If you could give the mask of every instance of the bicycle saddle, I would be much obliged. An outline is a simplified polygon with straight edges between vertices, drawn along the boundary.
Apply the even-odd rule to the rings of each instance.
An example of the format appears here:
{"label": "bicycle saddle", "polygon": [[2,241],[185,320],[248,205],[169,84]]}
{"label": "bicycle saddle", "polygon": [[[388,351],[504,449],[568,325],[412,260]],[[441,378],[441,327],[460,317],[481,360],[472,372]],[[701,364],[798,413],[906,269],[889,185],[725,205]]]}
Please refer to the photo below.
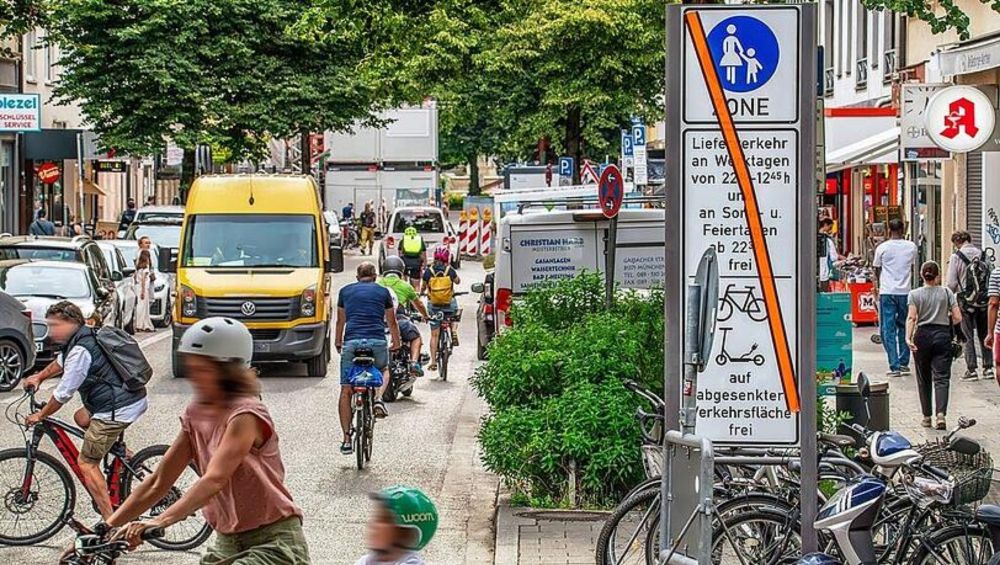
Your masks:
{"label": "bicycle saddle", "polygon": [[374,357],[374,352],[372,348],[368,347],[359,347],[354,350],[354,356],[356,360],[359,357]]}
{"label": "bicycle saddle", "polygon": [[1000,526],[1000,505],[990,504],[986,504],[977,508],[975,516],[976,520],[992,526]]}
{"label": "bicycle saddle", "polygon": [[850,447],[856,444],[854,437],[838,434],[832,434],[820,433],[818,436],[819,441],[836,447]]}

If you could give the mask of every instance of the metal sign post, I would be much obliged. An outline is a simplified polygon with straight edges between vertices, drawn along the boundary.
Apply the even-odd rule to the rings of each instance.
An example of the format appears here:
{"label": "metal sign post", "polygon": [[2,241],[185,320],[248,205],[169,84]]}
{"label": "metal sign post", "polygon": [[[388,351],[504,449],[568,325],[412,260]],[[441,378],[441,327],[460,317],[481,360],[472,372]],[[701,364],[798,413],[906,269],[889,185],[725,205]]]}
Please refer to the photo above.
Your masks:
{"label": "metal sign post", "polygon": [[[681,414],[681,399],[692,398],[697,410],[684,409],[682,426],[715,444],[737,448],[779,446],[800,447],[802,463],[802,518],[804,550],[816,548],[812,524],[816,511],[816,489],[814,342],[816,182],[816,123],[815,6],[803,5],[672,5],[667,7],[666,143],[668,168],[666,183],[666,241],[681,243],[666,248],[666,396],[668,414]],[[706,246],[716,250],[719,281],[718,333],[695,388],[689,388],[695,333],[685,325],[699,303],[685,295]]]}

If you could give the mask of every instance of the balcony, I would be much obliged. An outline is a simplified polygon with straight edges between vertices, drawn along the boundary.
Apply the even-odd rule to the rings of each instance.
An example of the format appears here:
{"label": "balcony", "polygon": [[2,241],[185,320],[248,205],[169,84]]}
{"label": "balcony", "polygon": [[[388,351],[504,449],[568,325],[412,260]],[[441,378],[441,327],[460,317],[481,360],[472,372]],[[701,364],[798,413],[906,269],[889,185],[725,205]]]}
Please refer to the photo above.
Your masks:
{"label": "balcony", "polygon": [[867,88],[869,64],[867,58],[864,58],[857,60],[856,64],[855,83],[856,90],[861,90]]}
{"label": "balcony", "polygon": [[888,84],[892,82],[896,77],[898,66],[897,51],[895,49],[886,51],[883,55],[883,83]]}
{"label": "balcony", "polygon": [[835,78],[835,71],[833,67],[829,67],[825,69],[824,76],[824,96],[832,96],[834,92]]}

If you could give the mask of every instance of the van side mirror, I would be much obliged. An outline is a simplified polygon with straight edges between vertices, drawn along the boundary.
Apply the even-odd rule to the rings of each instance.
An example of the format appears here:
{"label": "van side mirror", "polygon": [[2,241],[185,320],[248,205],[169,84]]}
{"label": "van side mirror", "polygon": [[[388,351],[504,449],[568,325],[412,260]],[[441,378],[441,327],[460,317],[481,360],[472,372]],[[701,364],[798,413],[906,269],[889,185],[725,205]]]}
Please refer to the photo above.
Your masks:
{"label": "van side mirror", "polygon": [[329,250],[329,256],[330,258],[327,262],[325,271],[332,273],[339,273],[344,271],[344,255],[342,246],[331,244]]}
{"label": "van side mirror", "polygon": [[471,285],[471,291],[475,293],[481,294],[485,291],[485,287],[483,283],[475,283]]}
{"label": "van side mirror", "polygon": [[857,381],[857,385],[859,393],[862,398],[869,399],[871,390],[870,387],[870,382],[866,374],[862,372],[858,374]]}
{"label": "van side mirror", "polygon": [[173,256],[171,248],[161,247],[158,250],[158,259],[159,271],[165,273],[176,273],[177,267],[177,259]]}

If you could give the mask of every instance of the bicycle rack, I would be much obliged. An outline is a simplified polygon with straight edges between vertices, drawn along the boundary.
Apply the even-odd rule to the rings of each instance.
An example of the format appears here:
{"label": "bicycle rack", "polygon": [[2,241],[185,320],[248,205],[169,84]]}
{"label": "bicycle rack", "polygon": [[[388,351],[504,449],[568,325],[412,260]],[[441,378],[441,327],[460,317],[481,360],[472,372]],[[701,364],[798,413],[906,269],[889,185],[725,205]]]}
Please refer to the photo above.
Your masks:
{"label": "bicycle rack", "polygon": [[673,430],[665,433],[664,466],[661,497],[663,502],[658,563],[662,565],[712,565],[712,520],[715,508],[713,494],[715,456],[712,442],[706,438]]}

